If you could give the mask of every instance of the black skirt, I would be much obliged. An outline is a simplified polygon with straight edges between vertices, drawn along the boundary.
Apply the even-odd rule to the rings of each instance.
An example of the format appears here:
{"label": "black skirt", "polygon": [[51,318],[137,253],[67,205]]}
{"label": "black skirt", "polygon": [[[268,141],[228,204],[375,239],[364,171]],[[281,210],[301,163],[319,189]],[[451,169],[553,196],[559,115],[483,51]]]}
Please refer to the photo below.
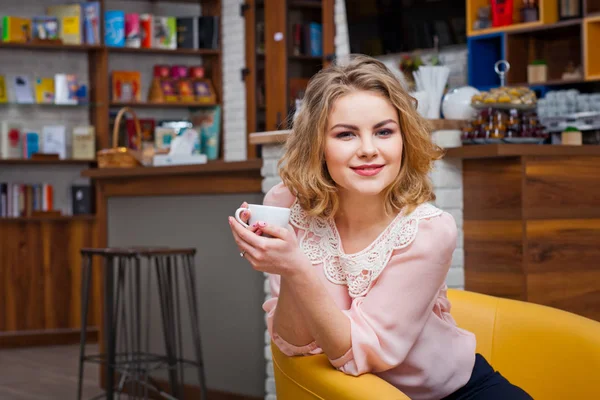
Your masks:
{"label": "black skirt", "polygon": [[512,384],[497,371],[495,371],[482,355],[476,353],[476,358],[475,363],[471,377],[467,384],[442,400],[532,400],[532,397],[520,388]]}

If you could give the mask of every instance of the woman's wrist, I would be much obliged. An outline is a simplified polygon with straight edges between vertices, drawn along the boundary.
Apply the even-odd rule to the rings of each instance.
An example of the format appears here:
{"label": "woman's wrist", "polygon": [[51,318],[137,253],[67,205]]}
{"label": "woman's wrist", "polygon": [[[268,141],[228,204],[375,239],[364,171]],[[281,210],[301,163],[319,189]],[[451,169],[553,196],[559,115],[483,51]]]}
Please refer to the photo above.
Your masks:
{"label": "woman's wrist", "polygon": [[310,260],[301,252],[297,257],[294,257],[294,262],[290,262],[290,268],[288,268],[284,276],[288,281],[296,281],[301,280],[310,279],[310,273],[312,265]]}

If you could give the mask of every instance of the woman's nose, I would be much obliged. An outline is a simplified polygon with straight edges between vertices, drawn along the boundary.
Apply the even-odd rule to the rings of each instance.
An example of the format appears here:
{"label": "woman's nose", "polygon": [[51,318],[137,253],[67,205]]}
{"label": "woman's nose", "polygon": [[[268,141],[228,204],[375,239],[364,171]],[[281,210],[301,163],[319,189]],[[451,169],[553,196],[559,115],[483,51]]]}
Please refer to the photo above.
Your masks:
{"label": "woman's nose", "polygon": [[377,154],[377,148],[375,144],[371,135],[368,136],[370,137],[363,137],[361,140],[361,145],[359,149],[359,156],[362,157],[372,157]]}

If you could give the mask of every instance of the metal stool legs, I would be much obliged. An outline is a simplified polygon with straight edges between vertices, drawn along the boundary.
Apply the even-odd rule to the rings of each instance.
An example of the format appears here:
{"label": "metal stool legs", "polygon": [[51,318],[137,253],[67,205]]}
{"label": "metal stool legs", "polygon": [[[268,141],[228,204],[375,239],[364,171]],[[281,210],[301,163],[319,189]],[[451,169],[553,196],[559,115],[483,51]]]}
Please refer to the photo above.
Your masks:
{"label": "metal stool legs", "polygon": [[77,399],[81,399],[82,395],[82,390],[84,367],[85,345],[86,341],[89,300],[91,281],[92,274],[91,267],[91,256],[87,255],[82,256],[82,274],[81,297],[82,301],[81,310],[81,326],[80,341],[79,364],[78,389]]}
{"label": "metal stool legs", "polygon": [[[207,392],[199,328],[194,264],[192,255],[184,255],[180,257],[168,256],[160,256],[154,257],[159,289],[160,304],[163,324],[165,345],[169,366],[169,374],[170,386],[177,389],[172,394],[179,399],[184,394],[179,392],[185,380],[184,363],[191,363],[196,365],[202,400],[207,398]],[[183,350],[181,309],[182,303],[180,297],[180,281],[184,282],[191,322],[192,340],[196,359],[195,363],[185,359]],[[179,271],[183,272],[181,278]]]}
{"label": "metal stool legs", "polygon": [[[185,365],[196,367],[202,399],[207,399],[207,393],[200,337],[194,264],[195,249],[176,250],[104,249],[82,249],[82,327],[80,344],[79,375],[77,399],[81,399],[84,365],[86,361],[97,362],[103,366],[105,373],[106,392],[99,396],[111,400],[126,391],[129,398],[148,398],[151,393],[170,400],[184,399]],[[85,356],[85,342],[92,277],[92,255],[103,255],[104,291],[104,334],[105,354]],[[160,355],[150,351],[151,320],[154,315],[159,317],[166,354]],[[190,335],[193,347],[194,361],[184,358],[184,333],[181,307],[185,305],[189,308],[187,318],[192,325],[185,331],[187,339]],[[151,371],[167,369],[169,393],[150,376]],[[152,299],[158,300],[159,310],[153,314]],[[186,294],[188,304],[184,304],[183,290]],[[151,286],[156,283],[156,290]]]}

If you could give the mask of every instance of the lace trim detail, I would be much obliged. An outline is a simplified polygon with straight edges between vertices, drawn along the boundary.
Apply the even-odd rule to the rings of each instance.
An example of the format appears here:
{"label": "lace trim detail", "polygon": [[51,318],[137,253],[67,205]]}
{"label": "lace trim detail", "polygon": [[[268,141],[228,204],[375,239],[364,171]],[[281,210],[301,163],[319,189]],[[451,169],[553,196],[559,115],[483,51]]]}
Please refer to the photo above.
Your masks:
{"label": "lace trim detail", "polygon": [[350,296],[354,298],[364,296],[388,263],[393,251],[408,246],[416,237],[419,221],[443,214],[441,210],[430,204],[423,204],[419,206],[410,214],[405,216],[400,213],[380,235],[377,239],[361,252],[346,255],[342,250],[338,232],[332,220],[309,216],[296,201],[291,208],[291,224],[300,230],[304,231],[299,240],[299,245],[312,264],[323,263],[324,272],[328,280],[335,284],[347,285]]}

